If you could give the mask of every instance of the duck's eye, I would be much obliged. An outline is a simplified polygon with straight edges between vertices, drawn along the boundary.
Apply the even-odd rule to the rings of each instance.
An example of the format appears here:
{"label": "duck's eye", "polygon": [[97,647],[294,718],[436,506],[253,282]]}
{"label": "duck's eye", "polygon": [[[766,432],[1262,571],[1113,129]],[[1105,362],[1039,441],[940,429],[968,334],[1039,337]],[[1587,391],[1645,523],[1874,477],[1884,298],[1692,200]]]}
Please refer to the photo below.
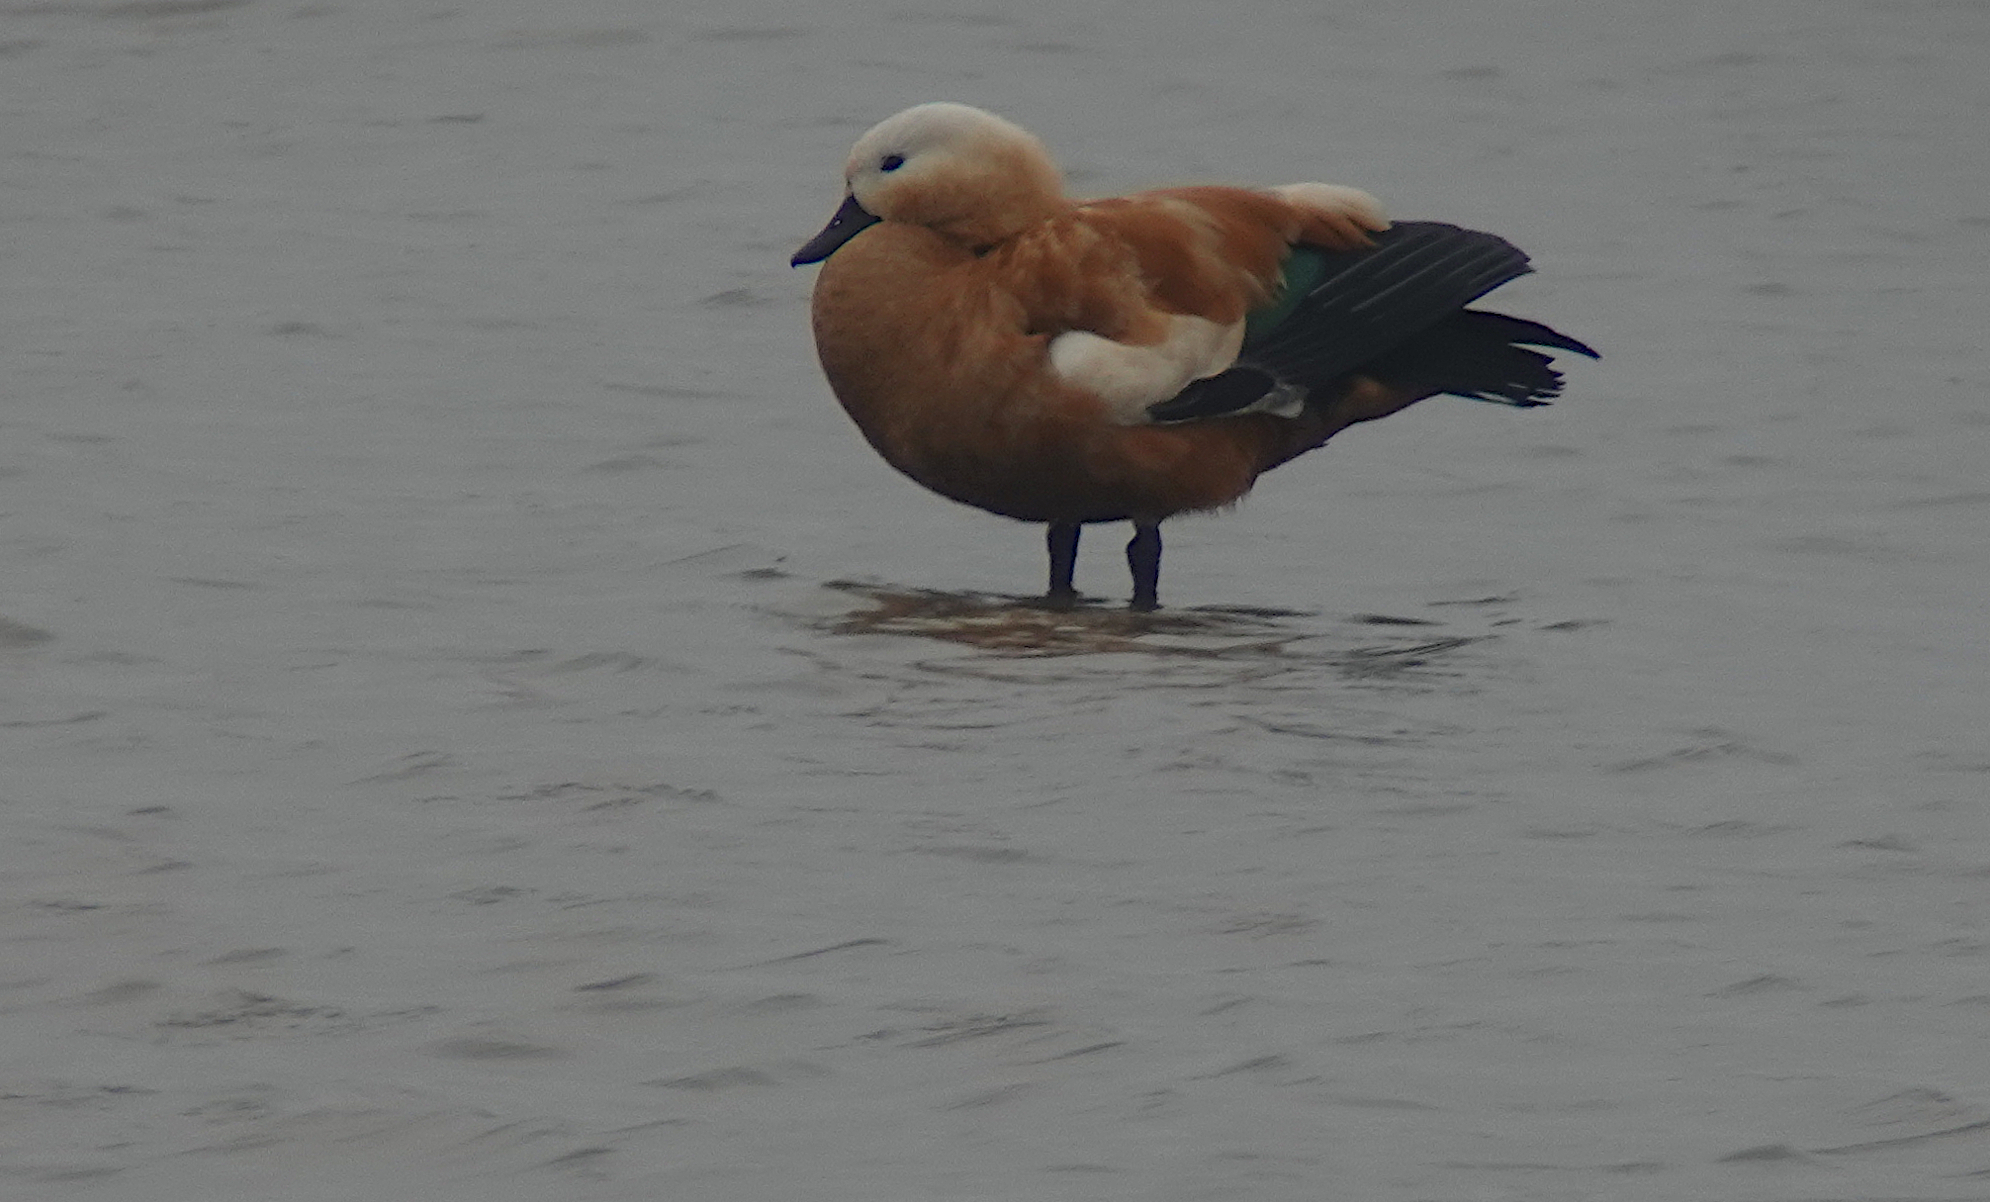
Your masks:
{"label": "duck's eye", "polygon": [[904,156],[895,153],[885,156],[880,163],[880,169],[884,172],[894,172],[904,165],[905,161]]}

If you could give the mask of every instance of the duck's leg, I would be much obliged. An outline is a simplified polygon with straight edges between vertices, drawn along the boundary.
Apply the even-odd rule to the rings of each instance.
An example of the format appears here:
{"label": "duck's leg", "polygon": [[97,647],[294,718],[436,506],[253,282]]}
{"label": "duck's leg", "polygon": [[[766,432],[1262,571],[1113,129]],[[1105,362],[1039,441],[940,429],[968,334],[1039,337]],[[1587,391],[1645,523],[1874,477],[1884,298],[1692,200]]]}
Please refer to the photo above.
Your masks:
{"label": "duck's leg", "polygon": [[1162,551],[1162,543],[1158,521],[1144,521],[1135,519],[1135,535],[1125,548],[1133,579],[1133,593],[1130,609],[1143,612],[1152,611],[1158,608],[1158,575]]}
{"label": "duck's leg", "polygon": [[1048,527],[1046,539],[1049,557],[1049,586],[1046,599],[1053,607],[1065,608],[1074,604],[1077,596],[1073,579],[1081,526],[1074,522],[1051,522]]}

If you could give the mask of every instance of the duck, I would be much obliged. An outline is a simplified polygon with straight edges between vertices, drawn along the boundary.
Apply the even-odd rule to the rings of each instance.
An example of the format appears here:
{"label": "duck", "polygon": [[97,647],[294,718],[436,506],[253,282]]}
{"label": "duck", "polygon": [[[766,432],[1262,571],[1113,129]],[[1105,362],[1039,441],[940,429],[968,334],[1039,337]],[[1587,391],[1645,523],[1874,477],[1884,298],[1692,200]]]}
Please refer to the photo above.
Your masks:
{"label": "duck", "polygon": [[1067,197],[1062,173],[1039,138],[996,114],[947,100],[911,107],[880,122],[856,141],[845,162],[843,199],[828,224],[791,257],[791,266],[820,264],[809,306],[817,356],[832,392],[869,443],[890,466],[942,497],[1046,529],[1049,606],[1072,607],[1079,538],[1084,526],[1130,521],[1131,610],[1156,610],[1164,519],[1234,506],[1264,473],[1321,446],[1341,432],[1443,394],[1528,408],[1548,403],[1564,386],[1550,351],[1597,357],[1594,349],[1543,324],[1468,306],[1532,269],[1528,256],[1498,236],[1435,221],[1392,221],[1369,192],[1317,181],[1262,188],[1199,184],[1083,201]]}

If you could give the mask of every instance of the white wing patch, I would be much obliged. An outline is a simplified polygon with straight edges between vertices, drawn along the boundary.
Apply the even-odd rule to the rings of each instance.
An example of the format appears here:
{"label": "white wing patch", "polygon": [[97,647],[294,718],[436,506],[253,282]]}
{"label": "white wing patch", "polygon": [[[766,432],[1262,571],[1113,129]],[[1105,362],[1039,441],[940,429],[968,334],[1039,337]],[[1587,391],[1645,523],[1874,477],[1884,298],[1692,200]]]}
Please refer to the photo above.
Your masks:
{"label": "white wing patch", "polygon": [[1345,215],[1365,228],[1378,231],[1387,229],[1391,224],[1379,200],[1369,193],[1352,187],[1316,182],[1303,182],[1268,188],[1269,192],[1296,206]]}
{"label": "white wing patch", "polygon": [[1190,315],[1171,316],[1168,337],[1158,345],[1144,346],[1119,343],[1085,331],[1067,331],[1050,340],[1049,355],[1052,369],[1067,383],[1099,396],[1119,425],[1147,424],[1146,408],[1176,395],[1192,380],[1218,374],[1234,364],[1243,339],[1244,322],[1223,325]]}

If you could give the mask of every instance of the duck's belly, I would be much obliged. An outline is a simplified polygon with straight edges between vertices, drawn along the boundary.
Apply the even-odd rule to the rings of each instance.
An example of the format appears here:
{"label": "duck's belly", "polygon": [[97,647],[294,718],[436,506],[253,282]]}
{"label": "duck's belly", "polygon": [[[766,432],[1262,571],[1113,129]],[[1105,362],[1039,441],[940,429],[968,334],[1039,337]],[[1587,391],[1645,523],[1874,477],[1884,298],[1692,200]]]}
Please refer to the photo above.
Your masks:
{"label": "duck's belly", "polygon": [[1264,460],[1272,418],[1248,418],[1183,427],[1125,427],[1055,415],[1011,414],[976,428],[945,422],[905,425],[858,423],[887,462],[936,493],[978,508],[1024,521],[1097,522],[1136,518],[1158,520],[1181,512],[1215,509],[1234,503],[1250,489]]}

